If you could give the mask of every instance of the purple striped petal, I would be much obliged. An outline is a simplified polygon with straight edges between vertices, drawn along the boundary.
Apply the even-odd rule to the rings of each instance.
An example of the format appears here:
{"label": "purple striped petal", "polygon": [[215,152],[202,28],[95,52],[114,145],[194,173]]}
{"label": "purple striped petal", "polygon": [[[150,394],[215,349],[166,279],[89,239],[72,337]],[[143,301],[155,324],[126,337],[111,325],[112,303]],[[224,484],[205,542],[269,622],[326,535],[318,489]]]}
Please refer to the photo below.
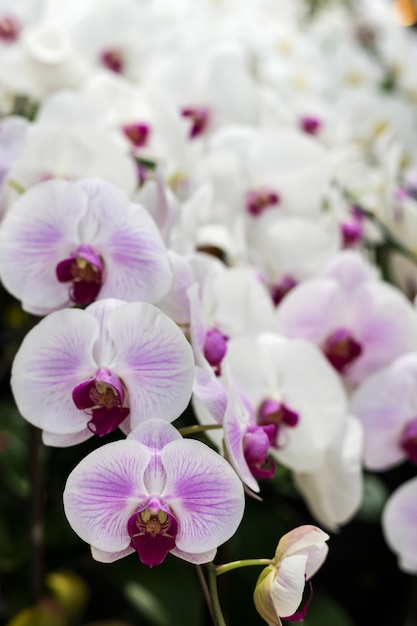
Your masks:
{"label": "purple striped petal", "polygon": [[28,421],[42,429],[58,435],[76,434],[86,428],[86,415],[75,406],[71,393],[78,383],[92,377],[97,370],[97,365],[93,357],[93,349],[98,336],[99,327],[97,321],[91,316],[80,310],[74,308],[52,313],[37,324],[25,337],[15,357],[12,368],[11,385],[15,400],[20,412]]}
{"label": "purple striped petal", "polygon": [[143,303],[131,303],[116,309],[108,316],[107,327],[117,349],[113,361],[109,366],[124,381],[129,394],[129,404],[131,411],[131,426],[134,427],[141,419],[158,418],[171,422],[178,417],[188,405],[191,395],[194,378],[194,359],[192,350],[182,332],[171,319],[151,304]]}
{"label": "purple striped petal", "polygon": [[67,286],[57,280],[55,271],[58,263],[69,256],[79,245],[78,225],[87,208],[85,195],[79,187],[66,181],[55,180],[42,183],[32,188],[21,196],[13,205],[13,210],[7,213],[0,227],[0,275],[2,283],[9,292],[21,301],[25,310],[38,314],[47,313],[70,304]]}
{"label": "purple striped petal", "polygon": [[126,549],[130,543],[128,528],[129,519],[148,495],[143,479],[144,473],[151,457],[150,451],[138,441],[121,440],[107,444],[95,450],[82,460],[69,476],[64,491],[64,506],[66,515],[72,528],[84,541],[105,552],[117,552]]}
{"label": "purple striped petal", "polygon": [[171,442],[161,451],[161,459],[167,475],[166,485],[162,497],[169,505],[178,522],[179,528],[176,544],[179,549],[185,552],[198,553],[212,550],[225,542],[234,534],[242,519],[244,507],[244,495],[241,481],[229,464],[213,450],[195,439]]}

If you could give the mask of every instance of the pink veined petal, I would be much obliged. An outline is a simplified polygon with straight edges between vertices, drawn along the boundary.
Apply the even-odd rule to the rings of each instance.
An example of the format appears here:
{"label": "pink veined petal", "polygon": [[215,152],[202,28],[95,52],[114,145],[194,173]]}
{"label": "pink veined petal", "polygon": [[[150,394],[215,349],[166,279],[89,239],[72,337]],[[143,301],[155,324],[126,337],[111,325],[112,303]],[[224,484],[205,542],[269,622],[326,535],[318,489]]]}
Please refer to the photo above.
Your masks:
{"label": "pink veined petal", "polygon": [[41,183],[24,193],[15,203],[12,210],[5,216],[0,228],[0,279],[8,291],[21,301],[24,309],[37,314],[45,314],[70,304],[67,285],[59,282],[56,277],[56,265],[76,249],[79,244],[78,225],[86,209],[86,197],[80,188],[66,181],[53,180]]}
{"label": "pink veined petal", "polygon": [[[217,423],[222,424],[227,402],[227,393],[224,386],[212,371],[208,371],[200,367],[196,367],[195,374],[195,379],[193,387],[193,402],[196,398],[206,408],[210,415]],[[197,417],[201,423],[199,414]]]}
{"label": "pink veined petal", "polygon": [[62,435],[75,434],[85,429],[87,419],[85,414],[76,408],[72,398],[73,388],[80,382],[93,376],[98,368],[93,356],[93,348],[98,335],[98,324],[94,318],[80,309],[68,309],[52,313],[38,323],[25,337],[16,355],[12,366],[11,385],[15,400],[20,412],[29,422],[49,432]]}
{"label": "pink veined petal", "polygon": [[74,531],[85,541],[100,550],[107,552],[118,552],[126,549],[130,543],[127,525],[129,519],[141,501],[148,496],[143,480],[144,473],[151,457],[150,451],[143,445],[136,441],[121,440],[104,445],[87,455],[69,475],[64,492],[64,509],[69,522]]}
{"label": "pink veined petal", "polygon": [[114,310],[108,318],[107,327],[116,347],[116,353],[111,367],[123,380],[128,390],[131,413],[131,424],[132,428],[143,419],[160,418],[170,422],[176,419],[188,405],[191,396],[194,377],[194,360],[191,348],[182,332],[171,319],[154,306],[147,303],[131,303]]}
{"label": "pink veined petal", "polygon": [[225,542],[234,534],[243,516],[244,504],[244,495],[241,481],[229,464],[212,449],[196,440],[183,440],[170,443],[161,451],[161,459],[167,475],[167,482],[162,497],[170,506],[178,521],[179,528],[176,543],[178,548],[186,552],[199,552],[212,550]]}
{"label": "pink veined petal", "polygon": [[388,545],[397,556],[400,569],[411,574],[417,574],[417,556],[415,548],[417,541],[417,478],[414,478],[404,483],[392,493],[388,500],[382,515],[382,528],[385,539]]}
{"label": "pink veined petal", "polygon": [[100,294],[100,298],[111,297],[116,297],[130,301],[158,302],[168,291],[172,281],[172,272],[166,248],[161,235],[154,221],[143,206],[129,203],[126,196],[126,203],[116,208],[109,202],[103,202],[103,197],[97,211],[97,220],[99,227],[94,238],[95,251],[101,254],[104,260],[107,272]]}
{"label": "pink veined petal", "polygon": [[284,558],[279,565],[278,574],[272,586],[272,594],[277,613],[284,619],[287,616],[294,615],[302,600],[305,583],[305,568],[307,559],[306,555],[300,554],[296,554]]}

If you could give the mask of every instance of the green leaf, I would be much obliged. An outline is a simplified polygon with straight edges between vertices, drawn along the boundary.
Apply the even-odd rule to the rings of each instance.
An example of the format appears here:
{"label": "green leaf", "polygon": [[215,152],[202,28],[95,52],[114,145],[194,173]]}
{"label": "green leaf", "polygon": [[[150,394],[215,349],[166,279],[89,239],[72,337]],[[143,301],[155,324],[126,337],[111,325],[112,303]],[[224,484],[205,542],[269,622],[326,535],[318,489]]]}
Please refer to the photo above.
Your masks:
{"label": "green leaf", "polygon": [[[314,594],[312,601],[308,610],[308,619],[303,622],[303,626],[355,626],[351,618],[340,604],[326,595],[322,594]],[[284,622],[285,625],[289,624]]]}
{"label": "green leaf", "polygon": [[369,522],[378,522],[381,517],[382,511],[389,494],[388,490],[378,475],[364,474],[364,489],[361,507],[355,516],[359,520]]}
{"label": "green leaf", "polygon": [[125,594],[134,607],[145,617],[151,621],[156,626],[170,626],[170,621],[168,613],[162,605],[157,597],[153,593],[143,586],[136,582],[130,581],[125,588]]}

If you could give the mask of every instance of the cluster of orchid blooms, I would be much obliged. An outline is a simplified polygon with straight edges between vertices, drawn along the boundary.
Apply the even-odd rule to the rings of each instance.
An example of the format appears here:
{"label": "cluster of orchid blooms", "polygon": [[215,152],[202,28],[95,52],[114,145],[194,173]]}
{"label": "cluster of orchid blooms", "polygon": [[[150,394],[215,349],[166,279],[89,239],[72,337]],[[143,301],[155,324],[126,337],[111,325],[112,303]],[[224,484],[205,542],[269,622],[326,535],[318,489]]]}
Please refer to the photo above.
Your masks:
{"label": "cluster of orchid blooms", "polygon": [[[395,22],[389,3],[377,0],[326,3],[326,10],[313,12],[308,2],[260,0],[99,0],[79,1],[1,0],[0,5],[0,206],[0,282],[36,320],[13,359],[11,382],[15,402],[24,419],[41,429],[46,446],[71,447],[97,435],[97,447],[69,475],[64,493],[65,512],[71,526],[91,547],[94,559],[107,563],[136,552],[144,565],[157,566],[169,553],[198,565],[212,562],[218,548],[235,534],[244,514],[244,497],[257,496],[278,465],[288,468],[297,489],[320,526],[333,533],[354,516],[362,502],[364,471],[383,471],[406,461],[417,463],[417,266],[413,251],[417,230],[416,49],[412,36]],[[256,608],[269,625],[280,624],[280,618],[298,620],[304,585],[326,558],[328,533],[308,524],[284,536],[259,579],[254,596]],[[385,536],[405,572],[417,573],[417,476],[390,495],[381,520]],[[180,433],[174,423],[191,403],[199,429],[206,432],[209,444]],[[383,268],[375,251],[388,246],[391,251]],[[121,439],[103,444],[99,438],[119,430]],[[219,574],[236,564],[217,565]]]}

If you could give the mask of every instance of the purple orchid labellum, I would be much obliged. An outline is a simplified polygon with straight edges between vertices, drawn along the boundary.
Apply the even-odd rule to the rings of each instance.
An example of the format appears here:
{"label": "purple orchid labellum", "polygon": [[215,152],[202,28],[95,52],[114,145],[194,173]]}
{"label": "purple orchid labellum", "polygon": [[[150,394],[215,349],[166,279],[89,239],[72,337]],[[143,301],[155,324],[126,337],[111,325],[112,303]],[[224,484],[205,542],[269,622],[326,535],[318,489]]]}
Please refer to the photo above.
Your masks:
{"label": "purple orchid labellum", "polygon": [[204,355],[208,362],[214,369],[216,375],[220,375],[220,365],[227,351],[227,345],[228,337],[216,328],[212,328],[207,331],[204,344]]}
{"label": "purple orchid labellum", "polygon": [[102,562],[111,562],[136,552],[142,562],[151,567],[159,565],[169,553],[196,564],[206,563],[214,559],[217,548],[234,534],[242,518],[244,509],[244,494],[241,481],[227,461],[202,442],[183,438],[173,426],[159,419],[145,421],[132,431],[127,438],[104,445],[87,455],[69,475],[64,492],[64,508],[69,523],[80,537],[91,545],[93,557]]}
{"label": "purple orchid labellum", "polygon": [[114,431],[128,416],[130,411],[129,407],[124,405],[128,400],[122,381],[108,370],[101,369],[94,378],[79,384],[73,390],[72,395],[74,402],[78,409],[84,410],[92,415],[91,419],[86,425],[92,433],[102,436]]}
{"label": "purple orchid labellum", "polygon": [[417,417],[409,422],[404,430],[401,441],[401,447],[406,453],[410,461],[417,464]]}
{"label": "purple orchid labellum", "polygon": [[278,429],[281,424],[291,427],[295,427],[299,421],[299,415],[290,409],[283,403],[268,399],[262,402],[258,410],[258,422],[263,425],[268,424],[273,424],[277,426]]}
{"label": "purple orchid labellum", "polygon": [[268,455],[270,446],[275,444],[277,429],[276,425],[270,424],[271,425],[261,426],[249,425],[244,436],[243,442],[245,459],[254,477],[265,479],[271,478],[275,475],[276,464]]}
{"label": "purple orchid labellum", "polygon": [[246,209],[249,214],[256,217],[263,213],[267,209],[271,208],[279,204],[281,199],[278,193],[273,190],[265,188],[266,189],[250,190],[246,193]]}
{"label": "purple orchid labellum", "polygon": [[181,109],[181,115],[191,121],[191,127],[189,133],[189,137],[193,139],[203,134],[207,127],[209,123],[210,119],[210,111],[207,107],[199,106],[189,106]]}
{"label": "purple orchid labellum", "polygon": [[104,265],[102,259],[94,252],[90,246],[80,246],[75,254],[64,260],[59,263],[56,268],[57,279],[62,283],[71,282],[72,286],[69,292],[71,301],[80,307],[91,303],[96,299],[100,291],[103,279]]}
{"label": "purple orchid labellum", "polygon": [[296,280],[290,276],[285,276],[280,282],[270,287],[270,291],[273,302],[275,306],[278,306],[283,299],[297,284]]}
{"label": "purple orchid labellum", "polygon": [[21,26],[18,20],[14,15],[10,14],[11,15],[6,15],[0,16],[0,41],[7,43],[12,43],[16,41],[19,37],[21,29]]}
{"label": "purple orchid labellum", "polygon": [[323,347],[323,351],[329,361],[335,368],[339,372],[344,372],[362,353],[362,347],[360,343],[356,341],[349,330],[344,328],[341,328],[334,331],[326,340]]}
{"label": "purple orchid labellum", "polygon": [[120,427],[126,433],[141,421],[150,418],[160,418],[170,422],[175,419],[186,409],[191,396],[195,369],[193,352],[183,333],[171,319],[156,307],[147,303],[129,303],[113,299],[96,301],[85,309],[72,308],[52,313],[39,322],[24,338],[13,363],[11,383],[15,400],[21,413],[28,421],[42,429],[44,441],[47,445],[68,446],[86,440],[94,434],[102,437]]}
{"label": "purple orchid labellum", "polygon": [[68,181],[54,179],[43,182],[31,188],[14,203],[13,210],[6,215],[0,226],[0,278],[6,289],[22,302],[23,309],[39,316],[76,304],[82,307],[96,299],[117,298],[127,301],[158,302],[169,290],[173,276],[167,250],[158,226],[144,206],[132,203],[126,193],[111,183],[100,179],[87,179]]}
{"label": "purple orchid labellum", "polygon": [[122,130],[124,134],[129,140],[134,147],[137,148],[146,146],[149,140],[151,131],[151,127],[149,124],[141,122],[132,123],[126,124],[122,126]]}
{"label": "purple orchid labellum", "polygon": [[116,48],[110,48],[102,51],[100,55],[100,61],[103,66],[114,73],[121,74],[123,73],[125,66],[125,61],[123,53],[120,49]]}
{"label": "purple orchid labellum", "polygon": [[322,128],[323,124],[322,120],[314,116],[310,115],[306,115],[301,118],[299,123],[302,130],[306,133],[310,135],[314,136],[318,134]]}

